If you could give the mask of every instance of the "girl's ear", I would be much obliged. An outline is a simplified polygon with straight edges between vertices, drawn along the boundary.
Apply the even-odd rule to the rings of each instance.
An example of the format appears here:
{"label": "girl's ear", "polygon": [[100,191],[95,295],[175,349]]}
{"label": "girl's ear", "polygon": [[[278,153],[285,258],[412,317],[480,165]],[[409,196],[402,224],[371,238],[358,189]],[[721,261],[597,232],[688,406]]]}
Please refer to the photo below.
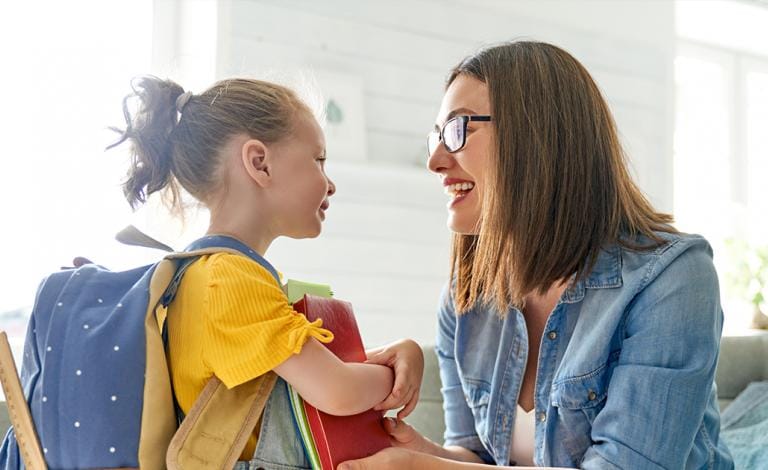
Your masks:
{"label": "girl's ear", "polygon": [[271,182],[271,161],[269,149],[263,142],[257,139],[250,139],[245,142],[241,149],[241,158],[245,171],[254,182],[258,185],[265,188],[269,186]]}

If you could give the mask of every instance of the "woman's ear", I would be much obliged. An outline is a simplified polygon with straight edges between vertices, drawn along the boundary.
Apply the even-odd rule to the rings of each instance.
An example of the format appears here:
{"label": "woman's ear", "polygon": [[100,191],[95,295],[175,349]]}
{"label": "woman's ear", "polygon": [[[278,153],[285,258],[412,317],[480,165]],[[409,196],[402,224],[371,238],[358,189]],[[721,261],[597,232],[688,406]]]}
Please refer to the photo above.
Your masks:
{"label": "woman's ear", "polygon": [[249,139],[243,143],[241,150],[241,158],[245,171],[256,184],[262,187],[267,187],[271,184],[271,175],[272,177],[270,152],[266,145],[261,141],[257,139]]}

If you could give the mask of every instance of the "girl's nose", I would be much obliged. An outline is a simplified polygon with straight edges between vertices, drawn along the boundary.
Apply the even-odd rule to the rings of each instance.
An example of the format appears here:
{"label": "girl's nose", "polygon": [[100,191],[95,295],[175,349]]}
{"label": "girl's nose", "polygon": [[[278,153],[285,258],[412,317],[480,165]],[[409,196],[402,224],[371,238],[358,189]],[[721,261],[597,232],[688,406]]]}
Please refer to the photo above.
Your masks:
{"label": "girl's nose", "polygon": [[336,193],[336,188],[335,184],[330,178],[326,177],[328,182],[328,187],[327,196],[331,196]]}

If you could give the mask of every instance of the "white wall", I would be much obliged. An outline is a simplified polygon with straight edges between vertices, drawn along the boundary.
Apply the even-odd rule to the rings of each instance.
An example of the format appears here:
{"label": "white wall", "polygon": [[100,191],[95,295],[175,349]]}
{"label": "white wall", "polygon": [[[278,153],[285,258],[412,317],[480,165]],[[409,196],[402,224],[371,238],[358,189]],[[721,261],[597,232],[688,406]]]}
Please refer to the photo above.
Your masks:
{"label": "white wall", "polygon": [[365,341],[371,345],[407,335],[425,343],[433,341],[435,310],[439,290],[447,275],[449,235],[445,227],[445,198],[436,179],[424,170],[425,134],[433,126],[447,70],[482,44],[523,37],[552,42],[570,51],[592,72],[610,102],[640,184],[660,210],[672,209],[672,64],[674,39],[673,2],[617,1],[392,0],[385,2],[350,0],[219,0],[217,16],[209,19],[209,26],[217,31],[216,76],[257,75],[276,70],[314,69],[360,77],[363,83],[367,149],[364,164],[334,162],[331,154],[327,169],[338,185],[323,235],[316,241],[279,240],[267,255],[288,277],[332,283],[338,297],[353,301]]}

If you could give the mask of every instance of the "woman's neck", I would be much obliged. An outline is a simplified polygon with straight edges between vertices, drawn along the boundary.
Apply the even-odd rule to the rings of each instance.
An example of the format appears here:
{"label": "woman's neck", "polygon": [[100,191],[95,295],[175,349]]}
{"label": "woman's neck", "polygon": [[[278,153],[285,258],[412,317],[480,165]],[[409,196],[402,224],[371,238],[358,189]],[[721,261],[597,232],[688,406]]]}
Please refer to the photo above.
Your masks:
{"label": "woman's neck", "polygon": [[557,304],[568,286],[568,280],[564,279],[553,284],[545,293],[541,294],[538,292],[530,292],[525,298],[526,310],[534,311],[547,317]]}

